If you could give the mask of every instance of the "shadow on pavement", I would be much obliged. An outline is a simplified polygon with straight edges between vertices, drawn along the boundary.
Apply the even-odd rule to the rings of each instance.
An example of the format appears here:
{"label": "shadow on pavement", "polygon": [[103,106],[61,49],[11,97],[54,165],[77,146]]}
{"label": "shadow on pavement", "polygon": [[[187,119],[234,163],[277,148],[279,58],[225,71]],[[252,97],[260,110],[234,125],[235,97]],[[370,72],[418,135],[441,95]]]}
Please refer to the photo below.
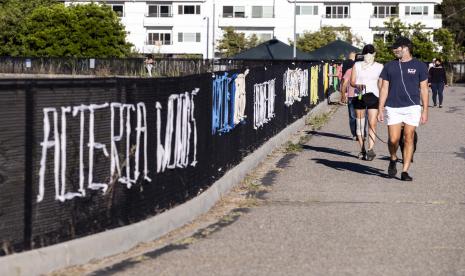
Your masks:
{"label": "shadow on pavement", "polygon": [[310,134],[316,136],[322,136],[335,138],[340,139],[348,140],[352,140],[352,138],[348,136],[344,135],[341,135],[332,133],[322,132],[315,131],[311,130],[313,131],[308,131],[305,133]]}
{"label": "shadow on pavement", "polygon": [[379,176],[384,178],[388,178],[387,174],[383,173],[384,170],[379,169],[368,166],[362,164],[349,162],[339,161],[330,161],[332,160],[313,158],[315,159],[310,159],[318,164],[321,164],[339,171],[350,171],[362,174],[369,175],[374,175]]}
{"label": "shadow on pavement", "polygon": [[327,153],[336,155],[354,158],[356,158],[356,156],[347,151],[344,151],[326,147],[319,147],[307,145],[302,145],[302,148],[306,150],[310,150],[314,151]]}
{"label": "shadow on pavement", "polygon": [[236,222],[242,214],[249,213],[251,209],[247,208],[236,208],[230,212],[227,216],[223,217],[220,221],[198,230],[190,237],[184,240],[181,240],[175,243],[172,243],[164,247],[143,254],[136,257],[130,258],[102,269],[90,273],[91,276],[106,276],[122,272],[135,266],[139,263],[150,259],[154,259],[171,252],[175,251],[188,249],[191,244],[198,240],[206,238],[212,234],[220,231],[224,228]]}
{"label": "shadow on pavement", "polygon": [[277,163],[276,167],[279,168],[284,168],[288,167],[292,159],[297,156],[297,154],[291,153],[292,154],[287,154],[280,159]]}
{"label": "shadow on pavement", "polygon": [[457,113],[457,112],[462,110],[462,108],[461,107],[451,106],[450,106],[446,112],[447,113]]}
{"label": "shadow on pavement", "polygon": [[459,152],[454,153],[456,154],[456,158],[457,157],[465,159],[465,147],[461,147],[460,152]]}

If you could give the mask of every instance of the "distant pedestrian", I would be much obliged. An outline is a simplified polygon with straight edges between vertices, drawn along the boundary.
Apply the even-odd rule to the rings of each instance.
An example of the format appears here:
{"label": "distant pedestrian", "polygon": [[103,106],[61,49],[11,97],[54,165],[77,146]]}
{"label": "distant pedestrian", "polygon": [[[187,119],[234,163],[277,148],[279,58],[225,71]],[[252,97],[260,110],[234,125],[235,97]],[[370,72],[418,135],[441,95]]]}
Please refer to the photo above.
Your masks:
{"label": "distant pedestrian", "polygon": [[346,104],[347,104],[348,108],[349,120],[349,125],[353,141],[357,140],[356,127],[356,119],[355,110],[353,102],[353,100],[355,96],[355,89],[350,83],[351,76],[352,72],[352,68],[348,68],[350,69],[346,70],[343,79],[341,91],[341,103]]}
{"label": "distant pedestrian", "polygon": [[408,173],[413,154],[415,129],[420,123],[425,124],[428,119],[428,70],[426,64],[412,57],[413,46],[411,41],[407,38],[403,37],[399,37],[391,47],[397,59],[386,64],[381,74],[383,80],[379,103],[379,107],[378,120],[383,123],[385,115],[387,121],[389,138],[388,147],[390,154],[390,158],[388,170],[388,175],[393,178],[397,173],[396,163],[398,158],[396,154],[398,149],[402,126],[404,125],[403,131],[404,135],[403,160],[403,166],[401,176],[401,180],[406,181],[412,181],[413,179]]}
{"label": "distant pedestrian", "polygon": [[151,77],[152,77],[152,72],[154,60],[153,59],[153,55],[149,54],[146,58],[144,62],[145,63],[145,67],[147,71],[148,76]]}
{"label": "distant pedestrian", "polygon": [[443,100],[443,95],[444,87],[447,87],[447,81],[445,68],[442,65],[441,59],[437,58],[435,61],[435,63],[434,67],[430,68],[429,71],[429,77],[428,81],[432,91],[432,98],[434,107],[438,106],[437,105],[437,101],[439,95],[439,108],[442,108]]}
{"label": "distant pedestrian", "polygon": [[[379,101],[379,91],[381,87],[381,83],[380,74],[383,69],[383,65],[375,61],[376,52],[374,47],[372,44],[368,44],[363,47],[362,53],[364,60],[356,62],[353,67],[351,77],[351,85],[357,88],[358,93],[358,97],[354,98],[353,102],[356,113],[356,133],[361,150],[357,158],[372,161],[376,155],[374,151],[377,123],[377,117]],[[365,150],[365,130],[368,129],[368,150]],[[369,116],[367,121],[365,117],[366,113]],[[365,124],[368,120],[368,125]]]}

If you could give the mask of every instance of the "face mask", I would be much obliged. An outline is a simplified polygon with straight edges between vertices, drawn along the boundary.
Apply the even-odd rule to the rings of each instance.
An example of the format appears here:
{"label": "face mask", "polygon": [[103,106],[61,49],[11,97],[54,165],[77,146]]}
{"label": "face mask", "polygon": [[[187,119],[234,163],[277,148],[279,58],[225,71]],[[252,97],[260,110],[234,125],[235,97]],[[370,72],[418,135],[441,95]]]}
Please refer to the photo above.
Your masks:
{"label": "face mask", "polygon": [[375,55],[374,53],[372,54],[368,54],[370,53],[364,55],[364,62],[370,64],[374,62]]}

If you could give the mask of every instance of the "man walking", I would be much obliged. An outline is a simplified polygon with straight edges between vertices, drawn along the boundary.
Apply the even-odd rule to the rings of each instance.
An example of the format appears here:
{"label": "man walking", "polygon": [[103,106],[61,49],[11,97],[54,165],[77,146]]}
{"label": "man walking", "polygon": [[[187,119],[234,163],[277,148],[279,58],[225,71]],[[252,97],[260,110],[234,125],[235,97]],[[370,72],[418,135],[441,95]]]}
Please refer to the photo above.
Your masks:
{"label": "man walking", "polygon": [[397,173],[396,162],[397,164],[397,151],[401,133],[402,125],[404,125],[404,135],[403,166],[401,176],[401,180],[406,181],[412,181],[413,179],[408,173],[413,153],[415,128],[421,123],[426,124],[428,117],[428,69],[426,64],[412,57],[413,46],[410,40],[404,37],[399,37],[392,46],[393,52],[397,59],[386,64],[380,76],[383,80],[382,87],[380,93],[378,119],[380,122],[384,122],[384,111],[386,111],[386,119],[388,128],[390,160],[387,174],[391,177],[395,177]]}

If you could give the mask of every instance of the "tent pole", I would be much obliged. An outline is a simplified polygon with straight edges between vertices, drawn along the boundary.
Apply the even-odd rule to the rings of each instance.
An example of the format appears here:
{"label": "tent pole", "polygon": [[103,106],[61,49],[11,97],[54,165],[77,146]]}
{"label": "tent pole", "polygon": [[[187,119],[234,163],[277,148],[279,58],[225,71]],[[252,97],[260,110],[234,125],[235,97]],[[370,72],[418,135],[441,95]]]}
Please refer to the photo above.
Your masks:
{"label": "tent pole", "polygon": [[293,30],[294,35],[293,52],[293,58],[295,61],[296,57],[296,0],[294,0],[294,9],[293,13],[294,17],[294,32]]}

